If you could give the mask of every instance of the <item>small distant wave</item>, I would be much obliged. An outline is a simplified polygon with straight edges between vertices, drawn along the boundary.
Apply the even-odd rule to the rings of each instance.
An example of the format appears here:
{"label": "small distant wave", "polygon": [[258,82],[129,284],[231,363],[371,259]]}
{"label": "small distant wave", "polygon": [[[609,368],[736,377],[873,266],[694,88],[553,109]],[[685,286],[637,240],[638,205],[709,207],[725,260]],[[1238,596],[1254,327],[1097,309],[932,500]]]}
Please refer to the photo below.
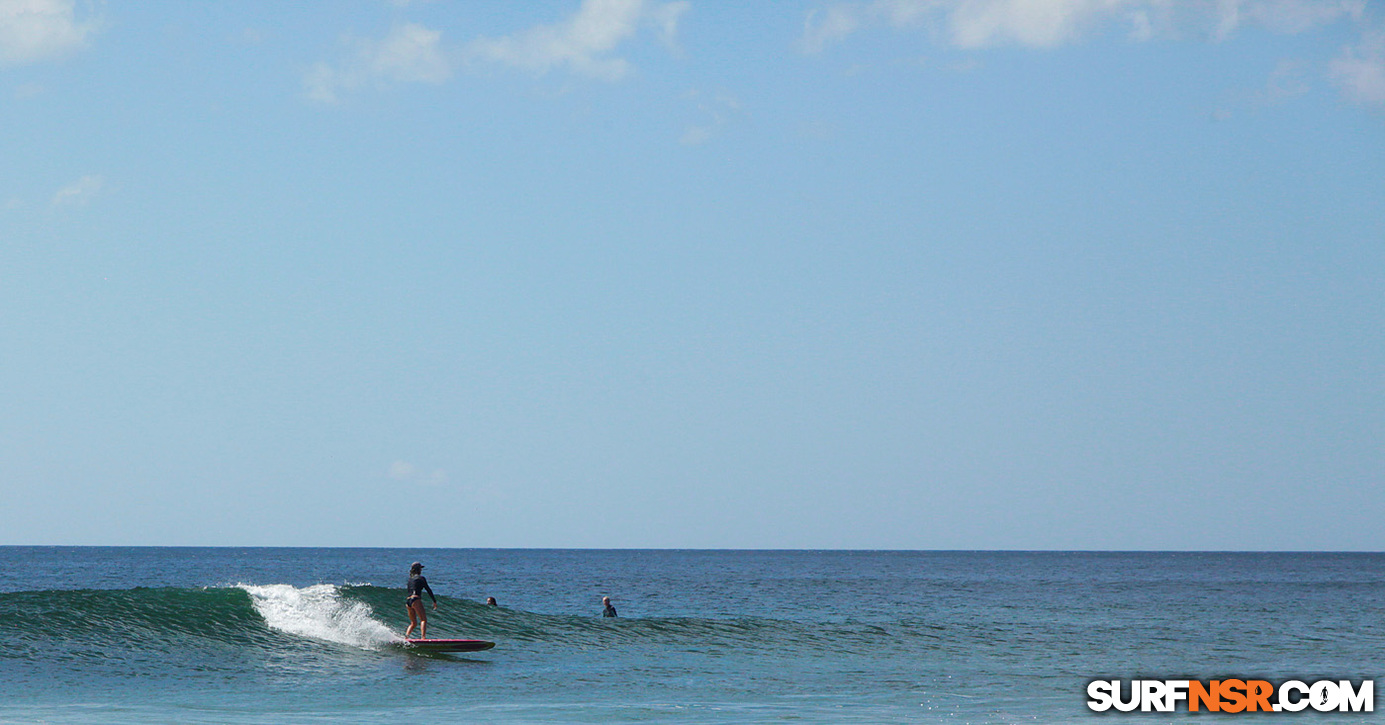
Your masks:
{"label": "small distant wave", "polygon": [[339,586],[323,584],[300,588],[285,584],[240,585],[236,587],[249,594],[253,606],[269,628],[294,635],[370,649],[376,649],[401,638],[374,617],[371,607],[363,602],[343,598]]}

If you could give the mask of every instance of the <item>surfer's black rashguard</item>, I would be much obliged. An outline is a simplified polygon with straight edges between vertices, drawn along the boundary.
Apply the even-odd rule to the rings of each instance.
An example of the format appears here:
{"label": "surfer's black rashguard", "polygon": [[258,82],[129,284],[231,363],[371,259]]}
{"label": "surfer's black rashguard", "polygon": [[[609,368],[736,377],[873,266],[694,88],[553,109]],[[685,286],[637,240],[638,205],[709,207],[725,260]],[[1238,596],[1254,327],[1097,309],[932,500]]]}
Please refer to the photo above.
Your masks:
{"label": "surfer's black rashguard", "polygon": [[408,592],[406,603],[410,603],[415,599],[421,599],[421,595],[425,590],[436,605],[436,597],[429,586],[425,577],[421,575],[413,575],[409,577],[407,586]]}

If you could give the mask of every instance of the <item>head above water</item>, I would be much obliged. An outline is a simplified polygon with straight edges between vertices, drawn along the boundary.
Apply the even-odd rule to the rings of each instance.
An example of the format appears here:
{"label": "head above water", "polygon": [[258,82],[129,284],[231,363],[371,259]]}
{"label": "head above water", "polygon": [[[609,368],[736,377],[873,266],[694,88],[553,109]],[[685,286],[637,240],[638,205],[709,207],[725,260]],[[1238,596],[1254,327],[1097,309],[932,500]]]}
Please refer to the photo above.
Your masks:
{"label": "head above water", "polygon": [[410,574],[419,574],[425,566],[419,562],[413,562],[410,567]]}
{"label": "head above water", "polygon": [[610,604],[610,600],[611,601],[609,596],[603,596],[602,599],[602,603],[605,604]]}

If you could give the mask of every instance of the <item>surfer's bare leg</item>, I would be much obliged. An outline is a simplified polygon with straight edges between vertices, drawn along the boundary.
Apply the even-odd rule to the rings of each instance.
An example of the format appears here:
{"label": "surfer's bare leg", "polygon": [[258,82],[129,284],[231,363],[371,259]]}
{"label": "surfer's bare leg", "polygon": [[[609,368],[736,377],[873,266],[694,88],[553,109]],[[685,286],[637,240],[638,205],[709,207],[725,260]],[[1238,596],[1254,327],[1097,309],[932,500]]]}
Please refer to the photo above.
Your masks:
{"label": "surfer's bare leg", "polygon": [[420,639],[426,639],[427,619],[426,612],[421,600],[415,600],[406,605],[410,620],[410,624],[405,633],[406,640],[417,625],[420,629]]}

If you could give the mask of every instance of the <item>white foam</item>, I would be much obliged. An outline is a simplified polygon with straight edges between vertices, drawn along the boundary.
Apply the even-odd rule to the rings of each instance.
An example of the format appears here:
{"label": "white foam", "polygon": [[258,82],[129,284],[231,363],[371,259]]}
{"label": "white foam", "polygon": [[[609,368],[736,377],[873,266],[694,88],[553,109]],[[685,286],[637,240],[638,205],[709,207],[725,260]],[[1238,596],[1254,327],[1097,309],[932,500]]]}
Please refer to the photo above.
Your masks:
{"label": "white foam", "polygon": [[271,628],[291,634],[372,649],[401,639],[384,624],[372,617],[370,607],[364,603],[343,599],[336,585],[322,584],[301,588],[285,584],[267,585],[238,585],[251,596],[253,606]]}

